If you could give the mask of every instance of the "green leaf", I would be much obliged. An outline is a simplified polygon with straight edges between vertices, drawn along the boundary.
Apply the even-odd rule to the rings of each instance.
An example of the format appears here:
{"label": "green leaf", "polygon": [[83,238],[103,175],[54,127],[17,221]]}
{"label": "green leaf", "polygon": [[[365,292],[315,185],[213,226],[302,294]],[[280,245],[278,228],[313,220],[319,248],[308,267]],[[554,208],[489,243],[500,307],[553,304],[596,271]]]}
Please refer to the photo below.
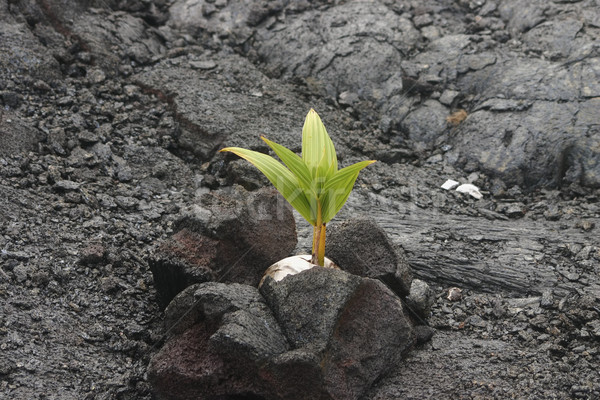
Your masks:
{"label": "green leaf", "polygon": [[305,189],[311,189],[312,181],[310,172],[301,157],[285,147],[267,139],[262,135],[261,138],[277,155],[288,168],[298,179]]}
{"label": "green leaf", "polygon": [[325,184],[321,198],[322,216],[323,223],[327,223],[336,215],[346,202],[354,185],[360,171],[367,166],[375,162],[374,160],[366,160],[341,169],[334,174]]}
{"label": "green leaf", "polygon": [[317,113],[312,108],[306,117],[302,133],[302,158],[315,182],[318,190],[322,188],[327,178],[331,177],[338,167],[337,158],[334,145],[323,124]]}
{"label": "green leaf", "polygon": [[231,152],[247,160],[260,170],[282,195],[308,222],[315,226],[316,223],[316,212],[310,203],[296,176],[279,162],[270,156],[259,152],[236,147],[228,147],[219,151],[224,152]]}

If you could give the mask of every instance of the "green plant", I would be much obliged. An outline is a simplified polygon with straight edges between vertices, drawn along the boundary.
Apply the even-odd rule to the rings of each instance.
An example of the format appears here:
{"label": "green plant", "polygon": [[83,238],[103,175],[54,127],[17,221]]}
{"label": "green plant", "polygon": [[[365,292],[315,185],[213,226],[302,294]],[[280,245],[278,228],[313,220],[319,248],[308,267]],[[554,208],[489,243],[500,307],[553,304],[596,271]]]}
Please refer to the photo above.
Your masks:
{"label": "green plant", "polygon": [[260,136],[282,161],[285,166],[270,156],[259,152],[237,147],[224,148],[220,152],[231,152],[247,160],[260,170],[291,205],[313,226],[312,263],[323,266],[326,234],[326,225],[340,210],[348,198],[360,171],[376,161],[370,160],[362,161],[338,170],[338,163],[334,145],[317,113],[312,108],[306,116],[302,132],[302,158],[289,149]]}

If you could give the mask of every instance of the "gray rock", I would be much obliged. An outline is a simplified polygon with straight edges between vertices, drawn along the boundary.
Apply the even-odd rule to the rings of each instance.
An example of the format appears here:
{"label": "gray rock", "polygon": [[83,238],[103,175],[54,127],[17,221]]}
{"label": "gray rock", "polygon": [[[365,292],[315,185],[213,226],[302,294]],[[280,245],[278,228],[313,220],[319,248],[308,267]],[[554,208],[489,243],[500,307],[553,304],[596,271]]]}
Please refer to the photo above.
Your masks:
{"label": "gray rock", "polygon": [[0,96],[1,104],[9,108],[16,108],[22,100],[20,95],[12,91],[0,91]]}
{"label": "gray rock", "polygon": [[439,102],[447,106],[451,106],[452,105],[454,101],[460,93],[458,91],[454,90],[445,90],[442,94],[439,99]]}
{"label": "gray rock", "polygon": [[[508,185],[517,184],[531,186],[543,184],[555,185],[559,182],[563,171],[558,160],[564,159],[565,153],[577,137],[579,129],[573,127],[571,121],[579,108],[572,104],[561,104],[554,102],[537,101],[529,109],[509,114],[483,110],[472,113],[459,127],[453,143],[453,148],[448,155],[451,159],[455,158],[459,164],[465,165],[470,162],[475,163],[485,172],[498,176]],[[572,132],[572,135],[561,134],[558,132]]]}
{"label": "gray rock", "polygon": [[30,268],[27,266],[23,264],[19,264],[13,268],[13,273],[16,281],[20,283],[26,281],[28,277],[30,272]]}
{"label": "gray rock", "polygon": [[217,67],[217,65],[214,61],[210,60],[202,61],[203,60],[199,60],[195,61],[190,61],[190,65],[193,69],[206,70],[210,70]]}
{"label": "gray rock", "polygon": [[55,190],[64,192],[71,191],[75,191],[79,189],[81,185],[81,183],[76,182],[69,180],[61,180],[56,182],[53,186]]}
{"label": "gray rock", "polygon": [[0,78],[5,79],[10,78],[10,74],[14,74],[21,77],[25,75],[44,81],[50,81],[54,79],[59,79],[61,75],[59,64],[48,49],[37,39],[27,25],[25,21],[19,22],[15,21],[12,13],[6,12],[2,12],[2,29],[3,35],[0,44]]}
{"label": "gray rock", "polygon": [[436,144],[436,140],[441,140],[443,134],[447,129],[447,124],[446,119],[450,113],[448,109],[439,102],[435,100],[426,100],[423,105],[407,115],[402,123],[406,132],[408,132],[409,138],[416,142],[420,142],[429,148],[433,148]]}
{"label": "gray rock", "polygon": [[[144,87],[148,87],[167,97],[167,93],[178,93],[172,100],[177,111],[174,116],[181,129],[176,138],[177,147],[182,151],[190,153],[204,161],[216,159],[222,164],[223,155],[217,155],[218,149],[227,146],[237,146],[266,152],[268,148],[260,138],[261,134],[274,141],[297,152],[301,150],[301,135],[304,117],[311,107],[320,112],[330,134],[341,130],[339,124],[328,118],[321,111],[326,109],[321,102],[304,102],[296,96],[284,94],[282,87],[285,83],[275,81],[269,78],[240,56],[224,52],[212,55],[213,63],[224,66],[208,70],[196,70],[190,67],[186,58],[184,66],[174,65],[172,60],[160,62],[151,69],[134,76],[133,80]],[[343,149],[343,144],[336,140],[336,148]],[[248,95],[257,92],[264,93],[260,97]],[[243,114],[243,119],[238,118]]]}
{"label": "gray rock", "polygon": [[252,0],[244,3],[230,2],[217,2],[198,0],[176,0],[171,6],[169,24],[174,28],[194,33],[198,29],[206,30],[211,33],[226,37],[232,35],[234,43],[243,43],[251,35],[252,31],[249,27],[257,25],[270,15],[282,9],[290,0],[281,0],[266,2],[259,0]]}
{"label": "gray rock", "polygon": [[288,276],[284,280],[276,282],[272,279],[266,279],[261,287],[260,291],[294,349],[310,346],[312,351],[318,352],[323,351],[329,340],[333,327],[337,321],[337,317],[348,300],[360,283],[360,278],[342,271],[316,267],[308,273]]}
{"label": "gray rock", "polygon": [[399,365],[403,354],[414,345],[416,339],[410,323],[404,315],[401,300],[379,280],[363,279],[338,318],[323,364],[325,384],[327,391],[333,399],[358,399],[379,379],[386,374],[389,369]]}
{"label": "gray rock", "polygon": [[[72,21],[72,31],[80,37],[86,44],[90,52],[95,55],[97,62],[108,70],[118,64],[121,56],[126,56],[132,61],[139,64],[146,64],[164,53],[165,49],[158,32],[148,28],[144,20],[127,13],[109,13],[108,10],[97,9],[94,13],[83,13]],[[65,12],[56,7],[57,16],[63,17]]]}
{"label": "gray rock", "polygon": [[511,0],[507,1],[503,1],[498,8],[501,16],[507,22],[507,26],[514,36],[523,32],[537,25],[544,20],[544,12],[548,6],[547,2],[540,0],[531,1],[526,3],[516,0]]}
{"label": "gray rock", "polygon": [[327,236],[326,255],[344,270],[356,275],[378,279],[388,285],[394,292],[403,297],[409,294],[412,280],[412,274],[402,249],[394,247],[385,232],[371,219],[363,217],[346,220],[340,223],[332,223],[327,229]]}
{"label": "gray rock", "polygon": [[581,47],[585,41],[584,39],[576,39],[577,34],[583,27],[583,22],[576,19],[567,17],[561,20],[549,21],[539,24],[525,34],[524,39],[531,49],[541,52],[546,56],[552,59],[565,58],[569,56],[573,50]]}
{"label": "gray rock", "polygon": [[[583,26],[595,26],[597,11],[587,3],[569,13],[558,10],[556,5],[538,0],[525,4],[518,0],[468,5],[486,16],[474,24],[484,33],[466,34],[470,30],[458,28],[435,37],[424,34],[436,7],[398,6],[389,2],[328,4],[314,10],[294,2],[284,1],[266,5],[254,0],[246,10],[228,3],[218,7],[209,2],[181,0],[173,3],[171,26],[193,30],[199,26],[237,44],[244,43],[245,54],[254,60],[258,60],[270,76],[290,81],[303,80],[312,91],[352,108],[364,122],[373,120],[369,110],[377,110],[379,121],[373,121],[385,133],[402,132],[404,137],[398,139],[417,150],[431,149],[444,144],[454,148],[445,161],[470,170],[477,168],[508,183],[528,186],[559,185],[567,168],[559,167],[571,148],[589,148],[584,132],[595,129],[593,123],[569,125],[581,109],[588,108],[584,100],[599,97],[598,49],[589,42],[595,40],[595,33],[585,30]],[[228,124],[226,107],[215,118],[221,123],[213,129],[196,129],[194,134],[182,133],[180,144],[207,158],[219,145],[218,134],[211,135]],[[445,119],[449,112],[444,106],[461,107],[468,111],[470,124],[462,124],[450,134]],[[587,177],[584,168],[575,167],[566,178],[594,188],[595,176]],[[193,107],[178,107],[195,126],[212,126],[195,105],[195,112],[187,112]],[[185,95],[186,90],[174,86],[163,79],[162,83],[149,85]],[[231,139],[247,143],[243,126]],[[481,140],[475,140],[481,128],[496,131],[494,139],[489,131]],[[464,21],[448,17],[449,26],[464,26]],[[508,30],[514,38],[512,47],[504,44]],[[594,154],[582,154],[594,170]],[[464,98],[449,94],[448,89],[465,94]],[[510,137],[523,140],[510,147]],[[420,52],[410,57],[406,56],[422,45]],[[423,46],[421,38],[428,37],[431,41]],[[194,102],[185,102],[197,104],[201,95],[194,95]],[[244,90],[249,94],[257,89],[253,87]],[[441,93],[440,102],[431,99]],[[184,103],[179,95],[175,102]],[[480,111],[491,112],[475,116]],[[403,9],[395,13],[389,9]],[[421,27],[421,33],[413,23]]]}
{"label": "gray rock", "polygon": [[402,53],[411,51],[419,38],[419,33],[410,20],[392,12],[381,3],[345,2],[323,10],[312,10],[291,16],[285,24],[276,24],[274,29],[264,26],[259,27],[253,44],[259,56],[263,58],[271,71],[285,78],[311,79],[318,91],[333,99],[337,99],[338,95],[346,91],[357,93],[360,98],[378,102],[401,88],[401,78],[397,67],[402,60]]}
{"label": "gray rock", "polygon": [[406,298],[406,303],[410,310],[416,314],[418,318],[424,320],[429,318],[432,306],[435,300],[435,295],[427,283],[418,279],[414,279],[411,284],[409,295]]}
{"label": "gray rock", "polygon": [[[200,321],[219,322],[221,325],[217,332],[220,336],[219,341],[223,345],[230,339],[241,346],[244,340],[254,341],[254,345],[248,344],[246,349],[250,352],[245,354],[255,360],[264,359],[287,350],[288,346],[279,326],[256,288],[248,285],[209,282],[190,286],[176,296],[165,310],[164,328],[169,337],[182,333]],[[256,325],[258,322],[260,326],[255,326],[254,333],[243,332],[250,325]],[[230,330],[236,330],[236,333],[226,333]],[[226,315],[230,320],[224,321]],[[264,348],[267,344],[271,348]],[[230,352],[237,352],[235,348]]]}
{"label": "gray rock", "polygon": [[256,317],[255,312],[249,312],[245,310],[240,310],[226,314],[221,321],[221,325],[211,338],[214,344],[219,347],[219,352],[228,356],[234,354],[239,357],[243,357],[258,363],[263,362],[286,351],[289,347],[288,343],[281,330],[266,307],[263,315]]}
{"label": "gray rock", "polygon": [[33,127],[28,125],[19,115],[7,110],[0,109],[0,156],[16,155],[20,153],[24,153],[38,149],[38,145],[43,138],[43,134]]}
{"label": "gray rock", "polygon": [[570,184],[575,183],[590,187],[596,188],[600,187],[600,141],[597,135],[593,135],[587,138],[583,138],[576,144],[566,149],[565,154],[565,164],[566,170],[563,179],[564,183]]}

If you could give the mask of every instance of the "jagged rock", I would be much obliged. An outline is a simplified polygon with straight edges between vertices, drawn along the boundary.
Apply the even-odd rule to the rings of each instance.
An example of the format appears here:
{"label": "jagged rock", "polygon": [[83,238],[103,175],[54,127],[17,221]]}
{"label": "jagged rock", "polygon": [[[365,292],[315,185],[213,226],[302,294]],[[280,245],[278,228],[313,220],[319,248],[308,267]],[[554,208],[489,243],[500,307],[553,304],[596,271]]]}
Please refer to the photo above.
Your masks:
{"label": "jagged rock", "polygon": [[0,79],[6,79],[10,78],[10,72],[15,73],[21,77],[27,76],[44,82],[48,82],[61,77],[59,65],[48,49],[39,42],[27,25],[26,20],[18,21],[14,19],[12,13],[6,12],[0,12],[0,18],[2,25],[2,39],[0,42]]}
{"label": "jagged rock", "polygon": [[[327,116],[325,103],[318,100],[307,101],[289,91],[282,90],[287,84],[270,78],[241,56],[225,52],[203,54],[191,60],[186,56],[175,59],[164,60],[132,77],[133,81],[145,88],[150,88],[171,102],[175,110],[174,117],[179,127],[176,138],[177,146],[184,153],[190,153],[204,161],[217,159],[215,163],[222,169],[224,156],[217,153],[220,147],[236,146],[263,151],[269,149],[260,138],[261,134],[274,141],[297,152],[301,149],[303,116],[296,111],[315,108],[327,122],[329,133],[343,131],[340,115]],[[217,66],[209,70],[193,69],[197,62],[214,62]],[[336,142],[336,151],[344,151],[345,145]],[[172,92],[178,95],[171,97]],[[231,156],[230,160],[238,159]]]}
{"label": "jagged rock", "polygon": [[327,268],[315,267],[277,282],[268,277],[261,288],[262,297],[256,288],[237,284],[205,283],[191,286],[176,296],[164,313],[169,340],[152,359],[147,372],[158,399],[209,399],[241,395],[272,399],[357,399],[391,368],[397,365],[406,351],[412,347],[416,340],[409,320],[405,317],[401,300],[380,281],[355,276],[343,271]]}
{"label": "jagged rock", "polygon": [[217,275],[213,268],[217,268],[216,262],[218,249],[218,241],[186,229],[182,229],[157,247],[149,261],[149,265],[152,272],[157,292],[159,304],[164,307],[183,289],[195,283],[211,281],[218,279]]}
{"label": "jagged rock", "polygon": [[209,281],[234,282],[257,285],[268,266],[289,255],[297,243],[294,218],[290,207],[277,193],[274,189],[267,188],[250,193],[239,187],[233,194],[216,193],[208,195],[203,199],[204,207],[193,207],[173,225],[175,234],[157,246],[149,260],[159,298],[159,303],[164,307],[182,290],[191,284]]}
{"label": "jagged rock", "polygon": [[273,316],[256,288],[245,285],[208,282],[191,286],[176,296],[165,311],[165,327],[170,339],[149,364],[149,377],[160,399],[204,399],[253,393],[268,396],[267,386],[260,374],[260,367],[266,360],[287,350],[289,346]]}
{"label": "jagged rock", "polygon": [[[310,10],[289,16],[285,24],[277,24],[277,29],[271,29],[267,26],[259,26],[252,45],[258,54],[273,74],[287,78],[298,78],[311,80],[318,91],[333,99],[347,91],[357,93],[360,99],[378,102],[389,96],[397,93],[402,87],[401,74],[397,67],[403,59],[403,53],[408,53],[416,44],[420,35],[412,22],[403,16],[392,12],[382,3],[345,2],[322,10]],[[383,75],[374,71],[386,71]]]}
{"label": "jagged rock", "polygon": [[38,149],[38,145],[43,138],[42,134],[34,128],[30,126],[19,118],[18,114],[14,114],[13,112],[0,109],[0,156],[6,156],[19,154]]}
{"label": "jagged rock", "polygon": [[401,297],[408,295],[411,287],[412,275],[403,250],[393,246],[389,238],[380,226],[370,218],[360,217],[346,220],[340,223],[332,223],[327,229],[327,241],[326,254],[342,269],[356,275],[378,279],[385,283]]}
{"label": "jagged rock", "polygon": [[328,343],[333,327],[340,312],[361,281],[360,277],[338,270],[328,271],[324,268],[313,267],[314,271],[309,274],[298,274],[286,277],[281,282],[275,282],[272,278],[267,278],[261,288],[261,293],[265,298],[294,349],[310,346],[316,352],[322,351]]}
{"label": "jagged rock", "polygon": [[[181,0],[173,3],[171,25],[175,27],[193,30],[200,26],[210,32],[243,44],[244,52],[252,59],[257,59],[270,76],[290,81],[303,80],[312,90],[344,105],[351,104],[363,122],[372,120],[369,110],[378,110],[380,119],[377,125],[394,139],[419,151],[445,146],[454,148],[443,160],[468,170],[479,169],[508,183],[530,187],[560,185],[565,170],[563,164],[571,147],[587,148],[586,133],[596,128],[594,123],[570,125],[577,118],[579,109],[588,107],[584,101],[598,97],[598,49],[589,42],[596,40],[596,31],[586,31],[585,26],[595,26],[596,9],[587,3],[571,13],[558,12],[554,4],[538,1],[525,4],[517,0],[489,3],[480,12],[493,15],[477,22],[484,28],[494,31],[491,39],[489,33],[445,32],[422,45],[421,35],[414,25],[424,25],[423,18],[436,10],[408,4],[400,11],[388,2],[327,4],[319,8],[283,1],[268,5],[256,0],[245,11],[228,2],[218,6],[202,1]],[[435,98],[449,89],[469,95],[461,96],[453,107],[464,108],[468,114],[466,121],[458,127],[448,127],[444,119],[450,112],[446,95],[441,105]],[[506,52],[491,50],[508,39],[508,31],[532,55],[510,50]],[[191,140],[184,138],[182,145],[190,144],[197,152],[200,143],[216,148],[219,140]],[[384,162],[395,162],[389,150],[381,157]],[[584,163],[594,163],[593,154],[583,153]],[[594,179],[578,179],[586,186],[595,186]],[[405,10],[415,6],[419,12],[412,18]],[[172,83],[162,79],[161,87],[173,87]],[[406,57],[417,48],[421,50],[413,57]],[[463,24],[458,19],[448,24]],[[481,129],[488,130],[481,139]],[[203,157],[207,150],[199,149]],[[173,90],[183,94],[187,90]]]}

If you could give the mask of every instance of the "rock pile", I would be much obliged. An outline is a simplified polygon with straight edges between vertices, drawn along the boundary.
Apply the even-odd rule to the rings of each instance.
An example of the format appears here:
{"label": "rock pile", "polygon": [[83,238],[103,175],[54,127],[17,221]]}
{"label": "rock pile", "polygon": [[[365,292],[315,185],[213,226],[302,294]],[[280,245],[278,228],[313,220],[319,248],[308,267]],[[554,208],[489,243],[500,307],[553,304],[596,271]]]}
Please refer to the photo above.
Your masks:
{"label": "rock pile", "polygon": [[[185,217],[177,224],[176,233],[155,251],[151,264],[161,302],[168,303],[165,312],[165,325],[168,341],[152,359],[149,368],[149,378],[159,399],[221,398],[227,396],[250,396],[267,399],[358,399],[378,380],[399,364],[403,356],[417,341],[413,319],[424,321],[434,299],[423,295],[424,289],[418,286],[411,292],[412,275],[406,262],[393,248],[384,232],[373,222],[364,218],[349,221],[332,230],[333,254],[349,266],[349,272],[331,268],[314,267],[276,282],[268,276],[258,290],[256,273],[273,262],[272,257],[283,257],[295,246],[295,236],[282,234],[288,231],[295,232],[292,218],[264,222],[265,214],[249,214],[247,205],[272,204],[272,193],[263,190],[246,197],[247,202],[236,202],[225,196],[212,196],[212,209],[195,210],[195,217]],[[240,274],[218,274],[233,253],[239,258]],[[354,247],[362,256],[348,251],[360,240],[364,247]],[[255,251],[248,243],[264,243],[265,247]],[[401,299],[411,294],[411,311]],[[221,277],[230,282],[245,282],[250,284],[213,282]],[[230,243],[247,243],[233,249]],[[217,212],[225,204],[229,205],[226,211]],[[363,235],[356,238],[359,228]]]}

